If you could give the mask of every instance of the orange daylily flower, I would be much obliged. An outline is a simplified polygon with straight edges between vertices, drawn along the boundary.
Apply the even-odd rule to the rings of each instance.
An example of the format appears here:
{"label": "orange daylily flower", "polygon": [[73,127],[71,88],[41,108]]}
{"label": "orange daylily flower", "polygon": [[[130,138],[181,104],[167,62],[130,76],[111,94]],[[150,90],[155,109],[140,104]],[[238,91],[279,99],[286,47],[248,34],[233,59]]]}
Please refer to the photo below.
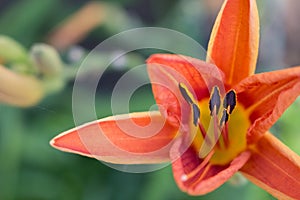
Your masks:
{"label": "orange daylily flower", "polygon": [[152,55],[147,61],[149,74],[155,99],[161,111],[136,113],[105,118],[62,133],[51,141],[52,146],[61,150],[92,157],[108,162],[124,164],[133,164],[156,163],[167,161],[171,161],[175,179],[179,187],[184,191],[192,195],[201,195],[212,191],[224,183],[235,173],[239,171],[251,181],[264,189],[274,196],[280,199],[300,199],[300,157],[283,144],[268,131],[271,127],[288,107],[300,95],[300,67],[258,74],[254,74],[257,59],[259,42],[259,19],[255,0],[225,0],[213,29],[209,44],[206,62],[181,55],[161,54]]}

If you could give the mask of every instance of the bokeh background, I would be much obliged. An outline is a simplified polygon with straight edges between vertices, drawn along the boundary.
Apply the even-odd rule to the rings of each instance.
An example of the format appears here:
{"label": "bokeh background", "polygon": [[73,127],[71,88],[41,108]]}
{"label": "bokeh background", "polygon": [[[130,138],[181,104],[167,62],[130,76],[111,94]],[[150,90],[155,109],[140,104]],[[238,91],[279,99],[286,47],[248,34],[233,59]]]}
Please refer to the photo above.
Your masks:
{"label": "bokeh background", "polygon": [[[0,103],[0,200],[48,200],[52,199],[81,200],[121,200],[125,199],[150,200],[229,199],[249,200],[256,199],[274,199],[269,194],[238,176],[210,194],[199,197],[191,197],[180,191],[174,182],[170,166],[154,172],[143,174],[132,174],[116,171],[96,160],[58,151],[50,147],[49,142],[55,135],[74,126],[72,111],[72,89],[76,72],[86,53],[108,37],[131,28],[147,26],[156,26],[170,28],[181,32],[193,38],[206,48],[214,20],[223,0],[166,0],[162,1],[140,0],[87,1],[79,0],[0,0],[0,34],[10,36],[29,50],[35,43],[47,43],[57,49],[66,66],[65,70],[66,82],[64,88],[46,97],[38,104],[28,108],[20,108]],[[261,21],[261,44],[257,72],[268,71],[292,66],[300,65],[299,10],[300,4],[298,0],[267,0],[258,2]],[[126,56],[122,62],[117,62],[105,72],[96,96],[96,110],[99,118],[111,115],[110,102],[111,92],[119,77],[136,64],[141,64],[151,52],[147,51],[138,51]],[[300,134],[299,130],[300,114],[300,100],[299,97],[272,129],[272,132],[300,155]],[[141,111],[149,109],[155,102],[152,95],[150,86],[145,86],[136,91],[130,102],[130,111]],[[89,80],[93,78],[93,72],[88,72],[79,79],[83,84],[83,92],[89,89]],[[112,56],[104,53],[97,58],[97,67],[101,68],[102,59]],[[85,102],[81,102],[82,115],[85,115]]]}

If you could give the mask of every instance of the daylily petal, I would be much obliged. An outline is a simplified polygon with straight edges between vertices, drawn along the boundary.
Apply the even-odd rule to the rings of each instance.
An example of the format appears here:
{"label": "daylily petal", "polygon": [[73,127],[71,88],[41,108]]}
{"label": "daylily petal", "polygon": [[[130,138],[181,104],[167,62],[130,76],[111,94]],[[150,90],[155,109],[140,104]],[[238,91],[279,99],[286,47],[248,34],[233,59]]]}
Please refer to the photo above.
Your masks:
{"label": "daylily petal", "polygon": [[153,93],[157,103],[160,107],[160,109],[163,114],[172,124],[177,125],[184,120],[184,117],[181,118],[182,109],[185,107],[180,105],[185,103],[179,91],[178,87],[179,83],[184,83],[193,95],[195,99],[200,99],[209,96],[209,90],[215,85],[219,85],[222,83],[223,75],[217,67],[213,65],[197,59],[181,55],[165,54],[155,54],[147,59],[149,77],[152,84]]}
{"label": "daylily petal", "polygon": [[238,101],[243,104],[246,110],[249,114],[251,123],[254,124],[250,128],[248,132],[247,139],[248,143],[252,143],[258,140],[265,132],[271,128],[271,127],[283,113],[293,102],[300,94],[300,67],[293,68],[277,71],[258,74],[252,76],[247,78],[235,87],[237,94]]}
{"label": "daylily petal", "polygon": [[226,0],[223,5],[214,25],[208,47],[207,61],[215,64],[225,73],[226,79],[226,83],[230,85],[234,85],[248,76],[254,73],[258,54],[259,38],[259,20],[256,2],[255,0]]}
{"label": "daylily petal", "polygon": [[[238,156],[229,164],[224,166],[218,165],[211,165],[209,164],[197,173],[193,172],[196,168],[200,166],[203,160],[199,158],[197,154],[191,146],[185,150],[182,149],[182,145],[180,140],[177,140],[171,150],[171,157],[173,161],[175,156],[177,159],[172,163],[174,178],[178,185],[181,190],[186,192],[191,195],[202,195],[210,192],[221,186],[224,183],[238,171],[247,161],[250,157],[251,153],[247,151],[242,153]],[[185,176],[191,173],[195,173],[186,180]],[[180,157],[179,154],[183,154]]]}
{"label": "daylily petal", "polygon": [[37,79],[33,77],[20,74],[18,74],[10,70],[5,67],[0,65],[0,102],[8,103],[9,104],[24,107],[31,106],[39,102],[43,96],[44,91],[43,90],[42,83]]}
{"label": "daylily petal", "polygon": [[241,171],[248,179],[268,192],[278,199],[300,199],[300,157],[279,141],[276,137],[269,133],[267,133],[256,143],[252,151],[252,156],[241,170]]}
{"label": "daylily petal", "polygon": [[83,125],[65,132],[54,138],[50,143],[54,147],[60,150],[96,158],[106,162],[122,164],[135,164],[158,163],[169,161],[169,152],[172,141],[176,135],[177,129],[169,124],[160,114],[157,110],[150,112],[145,112],[120,115],[106,118],[89,123]]}

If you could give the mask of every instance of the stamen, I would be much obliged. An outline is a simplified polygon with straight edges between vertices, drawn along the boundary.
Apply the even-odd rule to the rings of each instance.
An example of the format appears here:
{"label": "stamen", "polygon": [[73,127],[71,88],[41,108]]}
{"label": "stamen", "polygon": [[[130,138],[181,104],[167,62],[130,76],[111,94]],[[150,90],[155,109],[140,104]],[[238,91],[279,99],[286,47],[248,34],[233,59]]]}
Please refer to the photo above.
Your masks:
{"label": "stamen", "polygon": [[229,118],[229,114],[226,112],[228,111],[224,109],[223,112],[222,116],[220,120],[220,127],[221,127],[225,126],[223,125],[227,123]]}
{"label": "stamen", "polygon": [[228,113],[231,114],[236,105],[236,94],[234,90],[230,90],[226,95],[223,102],[223,107],[228,110]]}
{"label": "stamen", "polygon": [[219,111],[221,102],[220,96],[220,92],[218,87],[216,85],[213,89],[213,92],[210,98],[209,103],[209,108],[211,112],[211,117],[214,112],[215,112],[216,115]]}
{"label": "stamen", "polygon": [[[201,144],[206,144],[208,146],[212,146],[212,142],[208,136],[207,138],[207,133],[204,127],[200,122],[199,120],[198,124],[201,134],[203,138],[203,143]],[[199,155],[200,159],[202,155]]]}
{"label": "stamen", "polygon": [[220,125],[220,129],[222,137],[225,147],[226,148],[227,148],[229,144],[228,133],[228,123],[222,123],[224,124]]}
{"label": "stamen", "polygon": [[198,125],[203,138],[205,139],[206,137],[206,133],[205,129],[201,123],[199,121]]}
{"label": "stamen", "polygon": [[223,140],[225,144],[226,149],[227,148],[229,144],[228,131],[228,124],[225,124],[225,125],[222,132]]}
{"label": "stamen", "polygon": [[196,127],[198,124],[198,122],[200,118],[200,111],[199,107],[195,104],[193,102],[192,106],[193,114],[193,123]]}
{"label": "stamen", "polygon": [[210,164],[207,164],[207,165],[199,178],[193,183],[192,184],[190,187],[193,187],[202,181],[207,174],[208,172],[211,168],[212,164],[208,163]]}
{"label": "stamen", "polygon": [[198,124],[199,119],[200,121],[200,110],[197,104],[196,105],[194,98],[193,100],[193,95],[189,92],[187,88],[183,83],[179,83],[179,89],[182,95],[186,102],[190,104],[192,106],[193,118],[193,123],[196,127]]}
{"label": "stamen", "polygon": [[220,128],[221,134],[223,138],[224,143],[226,148],[228,147],[228,122],[227,124],[229,117],[229,115],[226,109],[224,109],[223,112],[222,116],[220,120],[220,126],[219,124]]}
{"label": "stamen", "polygon": [[198,166],[189,173],[187,174],[182,175],[181,178],[182,181],[186,181],[198,174],[203,168],[209,164],[209,160],[211,159],[215,152],[213,149],[204,159],[199,166]]}
{"label": "stamen", "polygon": [[193,104],[193,101],[188,92],[187,88],[181,83],[179,83],[179,89],[183,97],[187,103],[192,104]]}
{"label": "stamen", "polygon": [[214,128],[214,141],[216,141],[216,143],[219,147],[220,146],[219,139],[218,141],[219,135],[220,131],[219,133],[218,120],[218,118],[216,114],[214,112],[213,114],[213,118],[214,122],[213,120]]}
{"label": "stamen", "polygon": [[213,124],[213,140],[217,146],[220,146],[219,140],[218,140],[220,132],[218,124],[218,115],[221,103],[220,92],[218,87],[216,85],[213,89],[213,92],[209,101],[209,103],[210,115],[212,116]]}

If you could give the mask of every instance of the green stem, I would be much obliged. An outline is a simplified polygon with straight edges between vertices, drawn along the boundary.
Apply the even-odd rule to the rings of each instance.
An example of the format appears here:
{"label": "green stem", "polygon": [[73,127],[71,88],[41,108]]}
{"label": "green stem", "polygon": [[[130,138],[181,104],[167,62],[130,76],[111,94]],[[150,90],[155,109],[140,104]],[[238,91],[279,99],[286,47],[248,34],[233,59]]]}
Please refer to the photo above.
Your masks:
{"label": "green stem", "polygon": [[[91,74],[95,71],[99,71],[99,70],[104,72],[108,66],[106,65],[113,61],[116,57],[116,52],[103,52],[98,54],[94,53],[93,53],[84,59],[73,64],[69,65],[64,65],[63,69],[63,73],[62,75],[64,80],[67,81],[74,80],[77,75],[78,70],[81,66],[81,75],[83,76]],[[145,64],[145,59],[142,55],[135,53],[128,53],[115,62],[114,62],[110,65],[109,66],[108,70],[112,69],[119,70],[128,70],[137,66]],[[84,55],[87,55],[86,51]]]}
{"label": "green stem", "polygon": [[24,142],[23,137],[23,130],[24,126],[21,113],[19,109],[2,105],[0,105],[0,159],[1,163],[0,168],[0,186],[1,190],[0,195],[0,199],[4,199],[9,200],[16,199],[16,197],[18,186],[18,181],[20,168],[20,164],[22,149],[22,142]]}

